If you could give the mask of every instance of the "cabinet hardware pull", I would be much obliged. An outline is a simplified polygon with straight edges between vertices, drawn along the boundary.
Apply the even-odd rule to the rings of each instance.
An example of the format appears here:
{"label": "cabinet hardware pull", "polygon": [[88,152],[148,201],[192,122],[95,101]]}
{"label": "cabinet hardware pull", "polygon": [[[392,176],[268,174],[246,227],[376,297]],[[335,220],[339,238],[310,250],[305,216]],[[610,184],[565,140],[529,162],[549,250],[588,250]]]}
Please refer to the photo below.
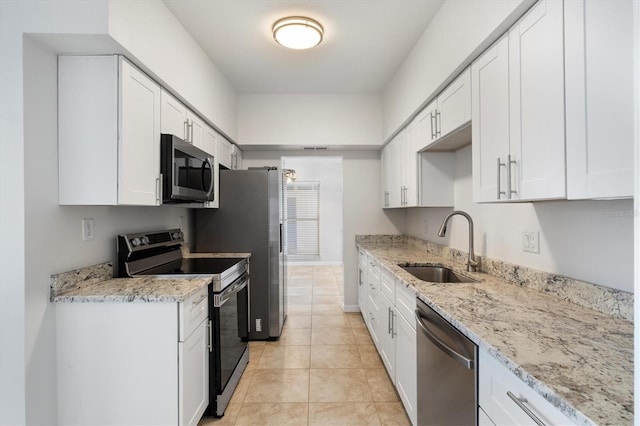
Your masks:
{"label": "cabinet hardware pull", "polygon": [[188,120],[185,120],[184,123],[184,139],[187,143],[189,140],[189,125]]}
{"label": "cabinet hardware pull", "polygon": [[431,132],[431,138],[432,140],[436,138],[436,132],[434,122],[434,116],[433,112],[434,111],[430,112],[430,116]]}
{"label": "cabinet hardware pull", "polygon": [[389,206],[389,193],[390,192],[386,191],[384,193],[384,206],[387,207]]}
{"label": "cabinet hardware pull", "polygon": [[390,334],[392,333],[391,318],[391,310],[392,309],[388,308],[388,334]]}
{"label": "cabinet hardware pull", "polygon": [[436,126],[436,138],[440,137],[441,135],[441,115],[439,111],[436,111],[436,118],[435,122]]}
{"label": "cabinet hardware pull", "polygon": [[156,178],[156,183],[155,187],[156,193],[156,204],[159,205],[160,205],[160,196],[161,198],[160,191],[160,177]]}
{"label": "cabinet hardware pull", "polygon": [[193,143],[193,120],[190,120],[189,125],[189,131],[190,135],[189,138],[189,142]]}
{"label": "cabinet hardware pull", "polygon": [[207,323],[208,333],[208,349],[210,353],[213,352],[212,343],[213,340],[212,335],[212,321],[210,320],[209,319]]}
{"label": "cabinet hardware pull", "polygon": [[511,155],[508,155],[507,158],[507,186],[508,198],[511,199],[511,195],[513,194],[517,194],[517,190],[512,190],[512,186],[511,171],[512,170],[511,166],[516,164],[516,161],[511,159]]}
{"label": "cabinet hardware pull", "polygon": [[519,398],[514,395],[511,391],[507,391],[507,396],[515,402],[517,406],[521,409],[539,426],[546,426],[545,423],[540,420],[525,404],[528,400],[525,398]]}
{"label": "cabinet hardware pull", "polygon": [[497,199],[500,200],[501,196],[502,195],[506,195],[506,191],[501,191],[501,181],[500,168],[504,166],[506,169],[506,163],[502,163],[500,160],[500,156],[497,159]]}
{"label": "cabinet hardware pull", "polygon": [[159,200],[158,205],[161,205],[163,200],[163,175],[161,172],[159,179]]}

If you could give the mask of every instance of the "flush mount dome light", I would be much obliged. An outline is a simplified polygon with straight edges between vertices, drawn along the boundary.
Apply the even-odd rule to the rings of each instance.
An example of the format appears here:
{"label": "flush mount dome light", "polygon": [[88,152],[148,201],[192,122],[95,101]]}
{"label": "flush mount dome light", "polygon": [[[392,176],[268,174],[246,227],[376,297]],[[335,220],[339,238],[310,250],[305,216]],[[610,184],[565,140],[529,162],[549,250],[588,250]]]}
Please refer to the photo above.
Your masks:
{"label": "flush mount dome light", "polygon": [[317,45],[322,41],[324,30],[320,23],[310,18],[298,16],[283,18],[275,22],[272,29],[274,40],[281,45],[293,49],[306,49],[311,48]]}

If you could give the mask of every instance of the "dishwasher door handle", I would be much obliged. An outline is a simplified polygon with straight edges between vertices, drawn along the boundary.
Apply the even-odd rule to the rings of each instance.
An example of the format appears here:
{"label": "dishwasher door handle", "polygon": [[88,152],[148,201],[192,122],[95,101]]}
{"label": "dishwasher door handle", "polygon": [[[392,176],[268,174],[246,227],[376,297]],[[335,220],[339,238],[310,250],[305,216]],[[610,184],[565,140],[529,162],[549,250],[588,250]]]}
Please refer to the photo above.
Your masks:
{"label": "dishwasher door handle", "polygon": [[448,356],[469,370],[474,370],[474,360],[468,358],[457,352],[436,336],[427,326],[425,322],[428,318],[424,317],[420,310],[416,309],[415,312],[415,316],[418,324],[427,338]]}

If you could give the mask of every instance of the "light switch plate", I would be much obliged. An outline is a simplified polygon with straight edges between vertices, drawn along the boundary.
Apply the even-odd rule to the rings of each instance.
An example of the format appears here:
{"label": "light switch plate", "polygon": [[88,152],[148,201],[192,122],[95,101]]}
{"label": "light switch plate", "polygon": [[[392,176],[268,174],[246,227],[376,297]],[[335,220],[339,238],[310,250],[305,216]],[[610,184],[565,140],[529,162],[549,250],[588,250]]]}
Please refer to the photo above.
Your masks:
{"label": "light switch plate", "polygon": [[83,218],[82,221],[82,240],[85,241],[93,240],[94,238],[94,219],[92,218]]}
{"label": "light switch plate", "polygon": [[522,234],[522,250],[526,252],[537,254],[541,253],[540,252],[539,237],[539,231],[523,231]]}

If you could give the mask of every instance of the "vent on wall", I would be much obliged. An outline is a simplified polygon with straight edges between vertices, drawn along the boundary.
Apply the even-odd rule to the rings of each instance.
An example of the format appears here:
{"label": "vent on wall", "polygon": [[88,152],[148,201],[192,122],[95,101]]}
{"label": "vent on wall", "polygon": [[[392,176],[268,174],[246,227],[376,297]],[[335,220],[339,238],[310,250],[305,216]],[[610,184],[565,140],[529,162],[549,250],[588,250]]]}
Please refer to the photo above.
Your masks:
{"label": "vent on wall", "polygon": [[303,150],[326,150],[329,148],[326,146],[305,146],[304,145]]}

